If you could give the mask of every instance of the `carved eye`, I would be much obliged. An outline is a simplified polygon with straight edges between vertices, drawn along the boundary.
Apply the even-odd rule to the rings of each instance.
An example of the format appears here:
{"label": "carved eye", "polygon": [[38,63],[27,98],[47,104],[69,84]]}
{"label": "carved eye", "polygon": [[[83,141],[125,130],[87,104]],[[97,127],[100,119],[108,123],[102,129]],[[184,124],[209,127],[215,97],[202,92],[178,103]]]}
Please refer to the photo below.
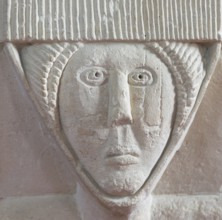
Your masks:
{"label": "carved eye", "polygon": [[144,86],[151,85],[153,83],[154,79],[153,80],[153,75],[149,70],[140,68],[141,69],[136,69],[136,70],[129,74],[128,82],[130,85],[137,86]]}
{"label": "carved eye", "polygon": [[99,86],[105,84],[108,80],[108,74],[106,70],[100,67],[92,67],[85,69],[81,72],[80,73],[80,80],[86,84],[86,85],[95,86]]}

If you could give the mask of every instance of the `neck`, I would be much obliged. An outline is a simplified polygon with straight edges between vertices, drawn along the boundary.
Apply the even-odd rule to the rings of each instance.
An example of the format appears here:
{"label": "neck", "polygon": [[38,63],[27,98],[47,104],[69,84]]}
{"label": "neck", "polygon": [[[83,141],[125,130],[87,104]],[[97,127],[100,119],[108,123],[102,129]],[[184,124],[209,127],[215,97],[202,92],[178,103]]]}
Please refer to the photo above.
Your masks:
{"label": "neck", "polygon": [[112,209],[108,207],[103,206],[96,198],[80,185],[78,183],[77,187],[77,191],[75,195],[76,202],[80,217],[81,220],[89,220],[93,219],[102,220],[114,220],[112,219],[119,220],[150,220],[151,218],[151,213],[152,197],[151,195],[147,196],[147,198],[142,201],[138,202],[137,204],[127,208],[128,211],[120,214],[119,211],[115,212],[115,209]]}

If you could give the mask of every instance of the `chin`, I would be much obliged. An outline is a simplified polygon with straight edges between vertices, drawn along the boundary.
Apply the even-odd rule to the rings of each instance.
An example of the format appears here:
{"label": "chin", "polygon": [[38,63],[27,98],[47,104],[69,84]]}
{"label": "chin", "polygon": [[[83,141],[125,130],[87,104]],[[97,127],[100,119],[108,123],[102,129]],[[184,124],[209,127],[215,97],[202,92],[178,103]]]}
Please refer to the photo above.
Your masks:
{"label": "chin", "polygon": [[137,193],[141,188],[145,182],[148,177],[149,176],[145,175],[141,172],[135,169],[135,170],[130,171],[126,172],[118,171],[111,173],[110,173],[104,178],[100,181],[99,185],[102,189],[104,191],[111,196],[120,197],[131,196]]}

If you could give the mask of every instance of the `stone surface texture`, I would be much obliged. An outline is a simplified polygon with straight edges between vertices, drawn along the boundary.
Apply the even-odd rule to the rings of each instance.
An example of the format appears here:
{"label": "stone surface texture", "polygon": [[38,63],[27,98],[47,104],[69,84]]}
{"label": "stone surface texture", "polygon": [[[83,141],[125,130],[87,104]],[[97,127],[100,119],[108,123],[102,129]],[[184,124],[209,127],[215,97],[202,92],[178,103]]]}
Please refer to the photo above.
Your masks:
{"label": "stone surface texture", "polygon": [[221,91],[222,81],[221,73],[222,61],[221,49],[222,33],[222,0],[199,0],[191,1],[163,0],[125,0],[121,1],[79,0],[8,0],[0,2],[0,133],[0,219],[6,220],[33,219],[56,219],[97,220],[208,219],[222,219],[222,194],[221,151],[222,135]]}
{"label": "stone surface texture", "polygon": [[[0,201],[0,219],[5,220],[44,220],[48,219],[59,220],[63,219],[70,220],[82,220],[80,214],[76,208],[76,204],[75,197],[71,195],[63,195],[58,195],[39,196],[31,197],[24,197],[10,198],[4,199]],[[155,196],[153,200],[153,204],[152,219],[157,220],[222,220],[222,197],[220,196],[204,195],[206,196],[181,196],[169,195],[167,196]]]}
{"label": "stone surface texture", "polygon": [[220,220],[222,217],[222,196],[212,196],[208,195],[202,196],[180,196],[164,196],[156,197],[153,202],[153,208],[152,219],[159,220],[159,219],[164,220],[174,219],[183,220]]}
{"label": "stone surface texture", "polygon": [[180,150],[178,151],[158,185],[155,192],[158,194],[172,194],[176,193],[187,194],[216,194],[222,192],[222,176],[221,167],[222,163],[221,158],[222,151],[221,146],[222,136],[222,132],[221,128],[222,124],[222,116],[221,111],[222,101],[221,97],[222,75],[222,57],[220,59],[216,69],[215,74],[212,79],[205,96],[190,130]]}
{"label": "stone surface texture", "polygon": [[[137,0],[139,1],[129,0],[118,1],[114,0],[102,1],[59,0],[61,1],[47,0],[39,0],[35,1],[29,0],[2,0],[1,5],[0,12],[2,16],[0,23],[0,29],[5,31],[0,32],[0,43],[8,40],[12,41],[51,40],[61,41],[72,40],[76,41],[81,40],[107,40],[111,39],[120,40],[191,40],[197,41],[216,40],[221,40],[222,36],[220,31],[222,27],[221,12],[221,0],[201,0],[189,1],[167,0]],[[131,26],[131,29],[126,29]]]}
{"label": "stone surface texture", "polygon": [[[68,198],[68,204],[56,196],[54,201],[45,199],[51,194],[76,193],[75,184],[76,180],[71,163],[68,162],[60,150],[42,121],[40,116],[34,107],[28,96],[16,79],[14,70],[4,55],[0,52],[0,77],[1,105],[0,118],[1,124],[0,141],[1,151],[0,158],[1,164],[0,193],[1,201],[0,210],[2,220],[39,219],[44,220],[46,215],[56,219],[60,211],[69,210],[64,215],[70,220],[76,212],[72,208],[72,200]],[[197,115],[181,148],[177,153],[154,191],[155,196],[159,194],[158,201],[162,206],[158,206],[154,199],[154,217],[157,219],[193,219],[197,220],[202,219],[222,219],[220,205],[222,189],[222,174],[221,170],[222,164],[222,151],[221,149],[222,137],[221,129],[222,125],[222,115],[220,110],[222,105],[221,92],[222,80],[222,57],[220,59],[217,67]],[[53,208],[48,210],[41,208],[38,209],[36,205],[38,202],[40,207],[46,207],[42,199]],[[199,198],[203,198],[204,202],[202,206],[203,214],[200,213],[198,208],[202,203]],[[193,195],[193,197],[186,196],[181,198],[180,203],[177,200],[182,194]],[[14,199],[6,199],[9,197],[17,197]],[[157,212],[158,208],[161,207],[161,212]],[[172,201],[170,204],[165,201]],[[185,211],[182,207],[186,207]],[[194,200],[196,205],[193,205]]]}

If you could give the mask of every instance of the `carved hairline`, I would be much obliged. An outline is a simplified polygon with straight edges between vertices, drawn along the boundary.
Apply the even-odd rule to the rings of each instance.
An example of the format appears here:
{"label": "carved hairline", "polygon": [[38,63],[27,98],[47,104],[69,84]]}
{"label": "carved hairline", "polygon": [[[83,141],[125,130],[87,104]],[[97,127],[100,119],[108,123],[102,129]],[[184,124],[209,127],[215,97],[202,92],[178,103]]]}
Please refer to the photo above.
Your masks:
{"label": "carved hairline", "polygon": [[[73,55],[84,44],[74,43],[60,43],[58,44],[43,44],[26,47],[26,48],[22,50],[22,56],[24,64],[25,73],[33,93],[36,98],[36,103],[41,109],[43,114],[47,113],[48,124],[51,128],[55,128],[59,123],[58,106],[57,102],[60,82],[61,77],[66,66],[69,60]],[[161,43],[147,43],[147,48],[154,52],[166,65],[172,74],[176,88],[177,106],[176,126],[179,132],[186,120],[194,105],[200,87],[205,76],[203,57],[200,50],[199,46],[195,44],[181,43],[159,42]]]}

